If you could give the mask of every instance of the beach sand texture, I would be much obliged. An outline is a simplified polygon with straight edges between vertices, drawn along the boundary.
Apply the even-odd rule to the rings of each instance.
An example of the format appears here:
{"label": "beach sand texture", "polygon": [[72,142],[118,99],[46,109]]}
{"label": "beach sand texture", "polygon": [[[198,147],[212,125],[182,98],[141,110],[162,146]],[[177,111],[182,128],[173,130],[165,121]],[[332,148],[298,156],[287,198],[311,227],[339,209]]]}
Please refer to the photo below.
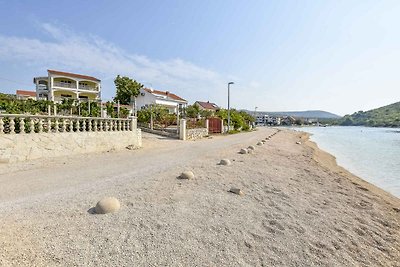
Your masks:
{"label": "beach sand texture", "polygon": [[[336,165],[333,157],[317,149],[306,134],[284,130],[275,135],[262,146],[256,146],[253,154],[239,154],[240,149],[257,143],[277,130],[269,128],[260,128],[254,132],[188,142],[158,137],[144,133],[143,150],[113,152],[14,164],[0,165],[0,266],[400,266],[400,200],[358,178]],[[107,196],[117,197],[122,206],[116,213],[97,215],[90,212],[99,200]],[[183,171],[193,171],[195,177],[190,180],[177,179]],[[242,189],[242,196],[227,192],[232,188]],[[226,166],[219,164],[221,159],[230,159],[232,165]]]}

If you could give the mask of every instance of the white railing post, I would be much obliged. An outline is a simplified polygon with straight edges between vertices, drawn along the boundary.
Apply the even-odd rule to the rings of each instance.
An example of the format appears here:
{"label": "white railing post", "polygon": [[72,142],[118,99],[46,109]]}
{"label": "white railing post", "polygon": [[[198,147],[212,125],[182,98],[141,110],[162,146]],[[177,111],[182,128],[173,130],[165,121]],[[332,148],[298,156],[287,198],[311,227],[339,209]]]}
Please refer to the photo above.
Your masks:
{"label": "white railing post", "polygon": [[66,119],[63,119],[62,122],[62,132],[66,132],[67,127],[66,126]]}
{"label": "white railing post", "polygon": [[10,121],[9,123],[10,127],[9,125],[10,130],[10,134],[14,134],[15,132],[15,124],[14,117],[10,117]]}
{"label": "white railing post", "polygon": [[3,117],[0,117],[0,134],[4,134],[4,124]]}
{"label": "white railing post", "polygon": [[59,123],[58,118],[55,118],[55,128],[54,126],[55,130],[55,133],[58,133],[59,131]]}
{"label": "white railing post", "polygon": [[51,131],[51,120],[49,117],[47,120],[47,132],[50,133]]}
{"label": "white railing post", "polygon": [[26,133],[25,132],[25,120],[26,119],[22,118],[20,120],[20,134]]}
{"label": "white railing post", "polygon": [[43,123],[41,118],[39,118],[38,121],[38,133],[42,133],[43,129]]}
{"label": "white railing post", "polygon": [[30,120],[30,133],[34,133],[35,127],[34,125],[35,121],[34,123],[34,119],[33,116]]}

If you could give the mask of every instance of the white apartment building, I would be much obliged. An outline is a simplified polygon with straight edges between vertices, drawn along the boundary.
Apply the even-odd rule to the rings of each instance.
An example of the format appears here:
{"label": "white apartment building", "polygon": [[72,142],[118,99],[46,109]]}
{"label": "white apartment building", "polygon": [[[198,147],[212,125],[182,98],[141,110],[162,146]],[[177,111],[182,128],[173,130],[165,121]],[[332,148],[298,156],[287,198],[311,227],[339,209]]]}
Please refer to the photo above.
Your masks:
{"label": "white apartment building", "polygon": [[36,86],[36,99],[44,99],[56,102],[60,102],[64,99],[72,99],[86,101],[98,101],[101,97],[101,80],[91,76],[58,71],[54,70],[48,70],[48,76],[36,77],[32,80]]}

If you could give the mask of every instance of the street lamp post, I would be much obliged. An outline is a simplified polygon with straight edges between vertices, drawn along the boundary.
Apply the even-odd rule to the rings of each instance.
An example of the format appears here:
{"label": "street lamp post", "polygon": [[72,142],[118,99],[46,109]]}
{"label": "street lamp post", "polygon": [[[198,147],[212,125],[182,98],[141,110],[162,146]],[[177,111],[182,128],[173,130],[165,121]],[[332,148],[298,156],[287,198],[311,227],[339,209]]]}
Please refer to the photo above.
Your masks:
{"label": "street lamp post", "polygon": [[234,82],[229,82],[228,85],[228,133],[230,130],[230,85],[234,84]]}

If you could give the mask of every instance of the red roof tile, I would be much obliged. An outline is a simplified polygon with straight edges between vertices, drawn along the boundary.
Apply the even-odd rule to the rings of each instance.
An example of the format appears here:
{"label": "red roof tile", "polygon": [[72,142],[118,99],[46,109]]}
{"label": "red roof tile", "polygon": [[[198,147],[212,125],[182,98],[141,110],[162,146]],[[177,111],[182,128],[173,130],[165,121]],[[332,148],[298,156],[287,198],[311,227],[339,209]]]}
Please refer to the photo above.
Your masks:
{"label": "red roof tile", "polygon": [[174,94],[167,91],[163,92],[165,91],[153,90],[155,89],[142,88],[146,91],[150,93],[152,93],[160,95],[164,95],[169,97],[175,100],[187,102],[186,100]]}
{"label": "red roof tile", "polygon": [[196,103],[202,107],[202,108],[212,110],[216,110],[220,108],[214,103],[206,102],[196,101]]}
{"label": "red roof tile", "polygon": [[48,73],[59,75],[71,77],[75,77],[76,78],[89,80],[97,82],[98,82],[102,81],[96,78],[91,76],[89,76],[78,74],[71,73],[58,71],[54,70],[48,70]]}
{"label": "red roof tile", "polygon": [[16,90],[16,95],[29,96],[36,97],[36,92],[34,91],[20,90]]}

